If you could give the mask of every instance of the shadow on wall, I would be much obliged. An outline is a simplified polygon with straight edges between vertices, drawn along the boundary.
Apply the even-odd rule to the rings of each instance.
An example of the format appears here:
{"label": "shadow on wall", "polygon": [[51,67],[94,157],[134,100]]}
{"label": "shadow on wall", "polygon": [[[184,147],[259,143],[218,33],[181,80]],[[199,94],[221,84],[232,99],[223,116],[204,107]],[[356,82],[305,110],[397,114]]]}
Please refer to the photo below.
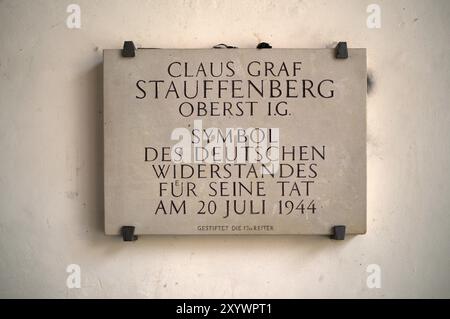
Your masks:
{"label": "shadow on wall", "polygon": [[373,91],[375,86],[375,82],[373,72],[370,70],[368,70],[367,73],[367,93],[368,97]]}
{"label": "shadow on wall", "polygon": [[104,153],[104,141],[103,118],[103,63],[99,63],[96,68],[97,74],[97,104],[98,108],[97,133],[98,131],[97,138],[97,180],[96,184],[97,188],[97,213],[98,217],[96,220],[96,228],[104,234],[104,218],[105,214],[104,193],[104,167],[103,163]]}

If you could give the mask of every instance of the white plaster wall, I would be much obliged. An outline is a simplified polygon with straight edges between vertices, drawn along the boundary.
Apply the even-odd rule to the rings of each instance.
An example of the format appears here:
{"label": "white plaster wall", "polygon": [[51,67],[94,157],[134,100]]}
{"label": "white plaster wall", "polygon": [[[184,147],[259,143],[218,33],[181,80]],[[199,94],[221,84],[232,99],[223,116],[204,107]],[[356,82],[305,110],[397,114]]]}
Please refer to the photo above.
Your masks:
{"label": "white plaster wall", "polygon": [[[42,1],[2,0],[0,4],[0,297],[66,297],[70,298],[131,297],[143,298],[178,297],[357,297],[450,297],[450,108],[448,95],[450,90],[450,1],[353,1],[180,1]],[[374,83],[368,99],[368,233],[342,242],[331,241],[327,238],[302,236],[255,237],[141,237],[135,243],[123,243],[119,237],[106,237],[103,233],[102,171],[101,66],[103,48],[120,48],[124,40],[132,40],[144,47],[179,48],[206,48],[221,42],[244,47],[255,47],[258,42],[266,41],[277,47],[328,47],[340,40],[348,41],[350,47],[367,47],[368,67]],[[365,7],[374,2],[382,8],[382,29],[367,29]],[[82,272],[82,289],[66,288],[66,266],[72,263],[80,264]],[[67,29],[66,8],[71,2],[81,5],[81,29]],[[382,269],[382,289],[368,289],[366,266],[376,263]]]}

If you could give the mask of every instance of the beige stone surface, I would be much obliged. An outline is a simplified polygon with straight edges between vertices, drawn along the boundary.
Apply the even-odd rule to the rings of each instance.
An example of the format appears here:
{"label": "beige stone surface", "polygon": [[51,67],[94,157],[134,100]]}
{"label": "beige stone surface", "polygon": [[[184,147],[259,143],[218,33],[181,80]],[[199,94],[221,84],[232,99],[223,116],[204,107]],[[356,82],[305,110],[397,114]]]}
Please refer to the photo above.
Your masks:
{"label": "beige stone surface", "polygon": [[[349,234],[366,233],[366,53],[364,49],[349,49],[349,59],[335,59],[334,49],[232,49],[146,50],[138,50],[135,58],[123,58],[120,50],[105,50],[104,54],[105,230],[107,234],[119,234],[121,226],[134,225],[138,234],[330,234],[334,225],[345,225]],[[194,129],[196,120],[202,120],[202,129],[219,128],[226,137],[226,128],[270,128],[279,130],[274,158],[287,157],[273,177],[254,174],[239,176],[239,172],[249,171],[252,164],[251,159],[243,159],[243,165],[238,167],[228,164],[232,177],[219,179],[216,175],[227,176],[223,160],[216,165],[221,169],[217,175],[205,174],[184,179],[170,174],[165,178],[157,178],[154,167],[180,168],[180,163],[162,160],[162,149],[173,147],[178,140],[172,140],[172,132],[177,128]],[[223,197],[217,194],[221,186],[230,189],[237,186],[233,182],[252,190],[238,195],[226,190]],[[158,150],[157,160],[145,161],[146,146]],[[201,170],[210,171],[211,164],[203,160],[188,165],[198,172],[198,163],[205,164]],[[250,90],[248,81],[261,86],[262,95]],[[266,146],[267,139],[260,135],[258,145],[249,143],[241,146]],[[274,115],[274,104],[284,101],[278,116]],[[190,99],[184,96],[185,85],[191,97],[199,86],[197,97]],[[192,112],[201,102],[207,113]],[[313,161],[312,147],[319,149],[323,159],[317,154]],[[239,147],[236,134],[230,145]],[[296,151],[294,158],[288,158],[293,146]],[[282,179],[292,166],[293,175]],[[267,105],[270,101],[273,105],[269,116]],[[172,187],[176,194],[183,192],[181,197],[172,196]],[[281,91],[269,90],[271,83]],[[262,188],[257,197],[256,184]],[[233,85],[243,88],[233,92]],[[224,103],[229,103],[228,108],[224,111]],[[154,158],[151,151],[147,158]],[[219,80],[222,89],[219,96]],[[162,81],[157,85],[152,80]],[[237,106],[238,102],[248,106]],[[204,93],[204,86],[210,89]]]}

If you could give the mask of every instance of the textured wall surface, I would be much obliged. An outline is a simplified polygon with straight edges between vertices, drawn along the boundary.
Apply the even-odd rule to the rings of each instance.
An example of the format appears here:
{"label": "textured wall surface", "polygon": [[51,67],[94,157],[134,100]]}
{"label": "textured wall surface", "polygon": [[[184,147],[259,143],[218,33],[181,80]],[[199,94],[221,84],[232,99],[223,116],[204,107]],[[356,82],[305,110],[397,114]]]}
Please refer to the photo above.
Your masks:
{"label": "textured wall surface", "polygon": [[[40,1],[2,0],[0,7],[0,297],[63,297],[72,298],[131,297],[144,298],[173,297],[362,297],[450,297],[450,114],[448,94],[450,90],[450,1],[181,1]],[[118,237],[105,237],[103,227],[102,142],[102,49],[121,47],[124,40],[132,40],[144,47],[179,48],[208,48],[220,42],[250,48],[262,40],[281,48],[331,47],[338,41],[348,41],[350,47],[367,47],[370,84],[368,101],[368,233],[339,242],[316,236],[238,237],[153,236],[141,237],[137,242],[125,243]],[[66,8],[72,2],[81,6],[81,29],[68,29]],[[381,28],[371,29],[366,26],[367,6],[375,2],[381,7]],[[81,266],[81,289],[68,289],[66,266],[74,263]],[[366,284],[369,264],[378,264],[381,270],[381,288],[369,289]]]}

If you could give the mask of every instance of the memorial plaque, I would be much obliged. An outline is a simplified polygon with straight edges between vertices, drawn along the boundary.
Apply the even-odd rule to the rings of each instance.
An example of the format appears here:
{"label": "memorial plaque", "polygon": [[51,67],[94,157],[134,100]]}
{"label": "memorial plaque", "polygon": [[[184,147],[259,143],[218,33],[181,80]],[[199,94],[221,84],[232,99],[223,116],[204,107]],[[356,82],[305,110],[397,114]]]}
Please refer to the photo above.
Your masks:
{"label": "memorial plaque", "polygon": [[334,225],[345,225],[348,234],[366,233],[366,49],[349,49],[347,59],[336,59],[334,49],[139,49],[134,57],[123,57],[120,50],[104,50],[104,150],[105,234],[119,234],[122,226],[135,226],[136,234],[330,234]]}

